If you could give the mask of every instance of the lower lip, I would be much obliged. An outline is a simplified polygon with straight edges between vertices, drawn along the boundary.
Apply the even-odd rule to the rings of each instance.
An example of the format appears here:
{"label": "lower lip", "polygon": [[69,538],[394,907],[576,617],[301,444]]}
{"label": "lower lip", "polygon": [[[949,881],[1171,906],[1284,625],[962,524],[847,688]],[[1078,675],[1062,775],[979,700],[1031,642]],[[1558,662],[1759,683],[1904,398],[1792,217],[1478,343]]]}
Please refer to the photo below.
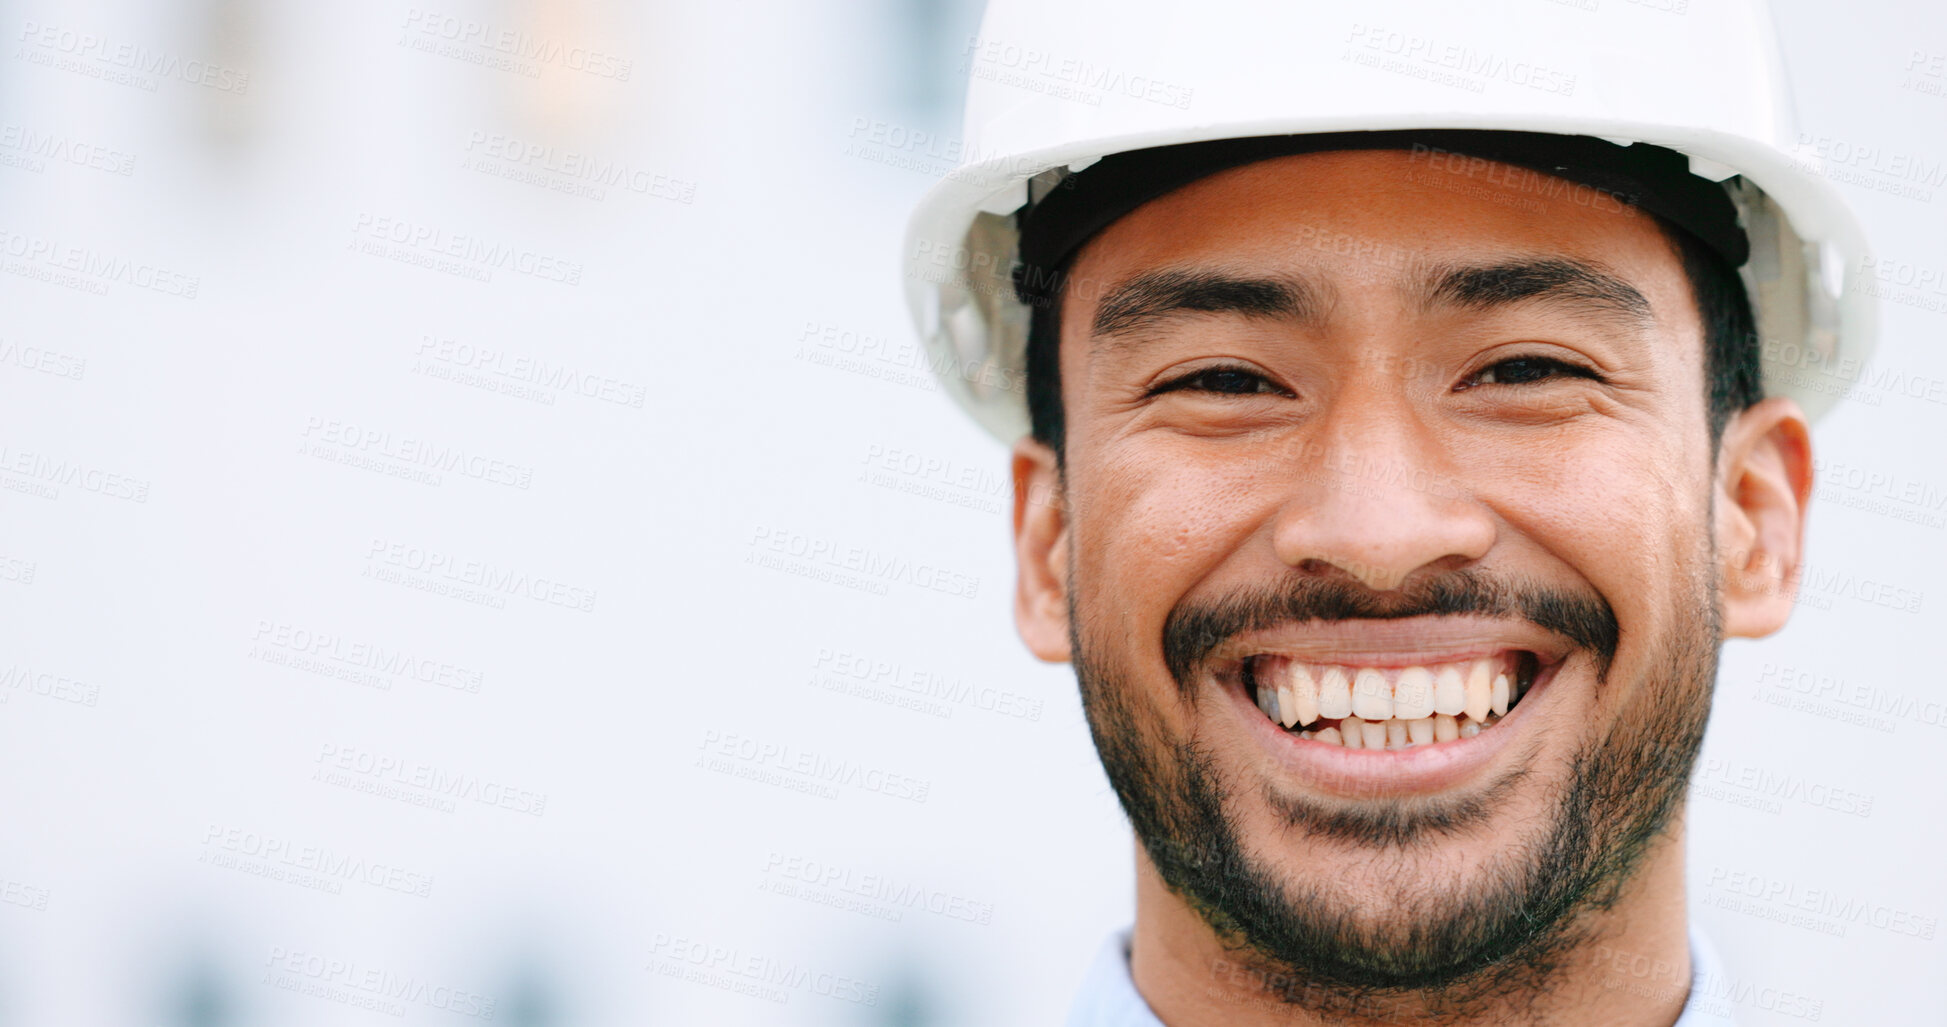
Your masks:
{"label": "lower lip", "polygon": [[1445,790],[1482,776],[1514,738],[1544,696],[1551,681],[1566,661],[1561,661],[1541,670],[1519,702],[1494,724],[1474,736],[1398,750],[1363,750],[1307,740],[1272,723],[1248,696],[1242,682],[1228,682],[1222,689],[1231,699],[1234,713],[1244,721],[1245,728],[1289,777],[1308,790],[1345,798],[1374,798],[1433,793]]}

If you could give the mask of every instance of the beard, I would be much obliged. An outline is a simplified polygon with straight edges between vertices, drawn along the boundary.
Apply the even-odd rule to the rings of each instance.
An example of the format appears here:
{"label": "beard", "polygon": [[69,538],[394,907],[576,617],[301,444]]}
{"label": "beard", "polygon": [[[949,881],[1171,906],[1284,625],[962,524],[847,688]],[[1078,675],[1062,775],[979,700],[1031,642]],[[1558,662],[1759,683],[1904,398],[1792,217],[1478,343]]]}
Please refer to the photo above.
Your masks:
{"label": "beard", "polygon": [[[1246,845],[1232,809],[1237,797],[1209,746],[1196,736],[1173,738],[1156,708],[1110,656],[1119,647],[1092,643],[1071,578],[1070,637],[1084,709],[1105,772],[1164,885],[1194,909],[1272,1000],[1350,1015],[1460,1016],[1543,995],[1570,952],[1589,940],[1586,912],[1609,908],[1681,805],[1707,722],[1721,634],[1713,577],[1691,582],[1668,636],[1654,640],[1635,698],[1604,734],[1572,755],[1570,773],[1534,833],[1440,888],[1412,884],[1399,895],[1408,914],[1370,922],[1351,899],[1318,882],[1330,874],[1287,879]],[[1606,685],[1621,637],[1614,614],[1599,595],[1504,582],[1467,569],[1419,582],[1401,592],[1378,593],[1344,579],[1297,578],[1282,588],[1179,603],[1164,626],[1164,658],[1191,723],[1204,695],[1199,661],[1232,636],[1285,623],[1463,614],[1523,619],[1564,636],[1593,661],[1598,689]],[[1280,794],[1266,781],[1261,796],[1284,827],[1358,846],[1394,863],[1411,882],[1414,854],[1432,852],[1443,839],[1491,824],[1495,796],[1532,770],[1520,761],[1479,797],[1370,799],[1349,803]]]}

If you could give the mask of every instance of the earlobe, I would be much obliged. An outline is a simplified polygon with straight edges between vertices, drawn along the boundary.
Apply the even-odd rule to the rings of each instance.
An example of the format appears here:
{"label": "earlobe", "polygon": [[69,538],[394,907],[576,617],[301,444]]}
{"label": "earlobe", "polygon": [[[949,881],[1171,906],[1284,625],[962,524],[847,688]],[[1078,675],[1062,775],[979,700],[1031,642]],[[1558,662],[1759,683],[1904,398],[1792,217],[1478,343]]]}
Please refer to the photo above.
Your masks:
{"label": "earlobe", "polygon": [[1062,483],[1053,450],[1030,437],[1015,443],[1011,462],[1014,491],[1013,523],[1017,566],[1015,613],[1019,633],[1034,656],[1049,662],[1065,662],[1070,658],[1068,576],[1069,537]]}
{"label": "earlobe", "polygon": [[1776,397],[1759,402],[1731,418],[1720,443],[1716,481],[1716,541],[1719,563],[1724,634],[1728,637],[1761,637],[1779,630],[1790,617],[1802,566],[1804,524],[1812,489],[1813,471],[1807,420],[1794,401]]}

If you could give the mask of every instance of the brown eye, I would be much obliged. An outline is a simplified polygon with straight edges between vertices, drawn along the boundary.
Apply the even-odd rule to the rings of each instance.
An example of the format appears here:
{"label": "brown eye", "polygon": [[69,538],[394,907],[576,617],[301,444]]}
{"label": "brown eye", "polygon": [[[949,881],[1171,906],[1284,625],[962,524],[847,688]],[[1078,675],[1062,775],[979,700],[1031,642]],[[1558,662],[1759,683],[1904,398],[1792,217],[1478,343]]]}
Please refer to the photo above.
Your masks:
{"label": "brown eye", "polygon": [[1246,395],[1262,393],[1279,393],[1283,392],[1262,376],[1245,368],[1230,366],[1215,366],[1201,369],[1166,382],[1152,390],[1151,395],[1180,390],[1207,392],[1225,395]]}
{"label": "brown eye", "polygon": [[1552,358],[1542,357],[1518,357],[1498,362],[1484,369],[1475,376],[1473,385],[1513,385],[1530,384],[1556,378],[1575,377],[1601,381],[1600,376],[1590,369]]}

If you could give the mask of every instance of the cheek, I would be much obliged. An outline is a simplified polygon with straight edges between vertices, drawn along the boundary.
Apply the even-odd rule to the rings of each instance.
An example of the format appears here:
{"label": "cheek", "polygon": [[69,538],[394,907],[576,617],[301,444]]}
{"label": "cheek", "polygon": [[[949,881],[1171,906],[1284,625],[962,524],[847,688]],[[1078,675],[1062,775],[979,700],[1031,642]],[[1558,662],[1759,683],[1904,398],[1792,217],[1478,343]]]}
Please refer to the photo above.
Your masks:
{"label": "cheek", "polygon": [[1259,462],[1235,452],[1216,458],[1171,452],[1167,448],[1088,454],[1091,476],[1078,493],[1072,522],[1081,587],[1108,597],[1108,605],[1095,604],[1102,614],[1116,608],[1126,627],[1160,626],[1170,610],[1194,585],[1246,544],[1252,533],[1264,525],[1276,503],[1277,486],[1252,468]]}
{"label": "cheek", "polygon": [[1544,454],[1522,450],[1476,465],[1475,482],[1508,525],[1506,542],[1543,549],[1550,561],[1585,580],[1612,606],[1627,636],[1642,628],[1654,633],[1668,626],[1674,590],[1687,590],[1702,533],[1707,531],[1707,471],[1660,440],[1618,436],[1596,442],[1562,446]]}

